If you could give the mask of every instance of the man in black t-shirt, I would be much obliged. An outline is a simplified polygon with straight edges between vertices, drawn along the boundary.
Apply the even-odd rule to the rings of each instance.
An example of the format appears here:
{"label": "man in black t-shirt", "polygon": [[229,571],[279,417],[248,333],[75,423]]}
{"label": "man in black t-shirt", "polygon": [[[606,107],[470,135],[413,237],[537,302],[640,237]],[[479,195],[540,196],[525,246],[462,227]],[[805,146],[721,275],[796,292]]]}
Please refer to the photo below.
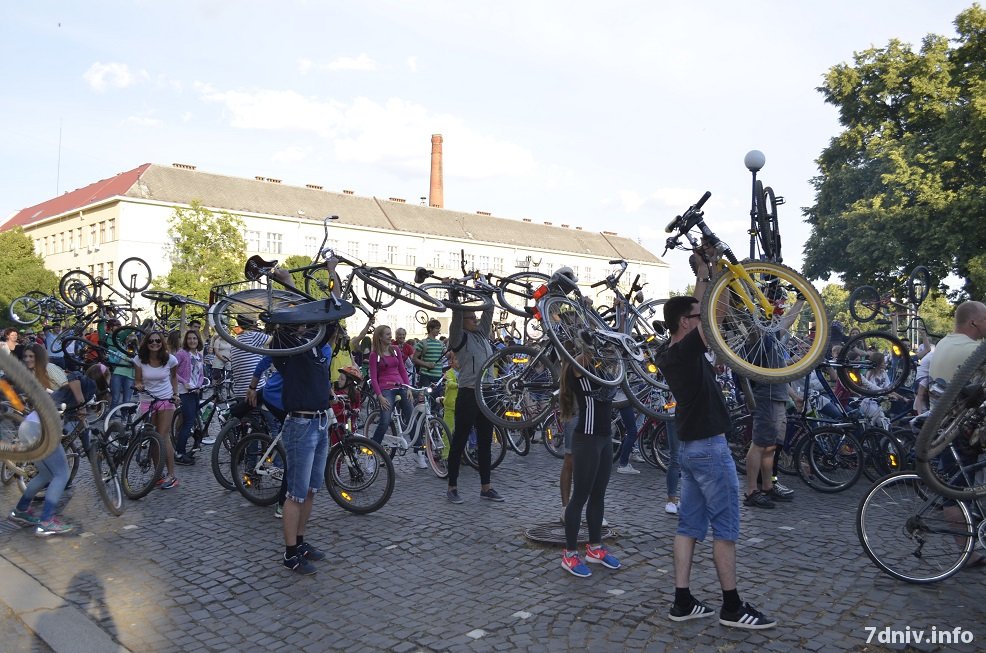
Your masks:
{"label": "man in black t-shirt", "polygon": [[[676,425],[680,442],[681,490],[678,526],[674,542],[675,599],[668,616],[674,622],[715,615],[714,610],[691,595],[689,587],[693,553],[696,541],[703,541],[711,524],[713,532],[713,556],[723,595],[720,624],[747,629],[763,629],[776,625],[776,621],[764,615],[751,605],[740,600],[736,585],[736,543],[739,533],[739,484],[734,463],[724,435],[730,427],[729,412],[712,366],[706,356],[707,347],[701,325],[702,317],[698,298],[687,296],[677,296],[669,299],[664,307],[665,323],[672,336],[660,362],[660,367],[676,400]],[[698,292],[704,292],[707,275],[699,274]]]}

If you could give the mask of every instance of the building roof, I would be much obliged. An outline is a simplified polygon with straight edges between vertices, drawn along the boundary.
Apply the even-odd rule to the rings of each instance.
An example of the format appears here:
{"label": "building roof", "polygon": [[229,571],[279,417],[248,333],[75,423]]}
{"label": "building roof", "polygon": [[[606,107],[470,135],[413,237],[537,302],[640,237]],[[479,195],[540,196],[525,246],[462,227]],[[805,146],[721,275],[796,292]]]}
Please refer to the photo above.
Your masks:
{"label": "building roof", "polygon": [[562,251],[664,265],[663,261],[635,241],[611,232],[596,232],[478,214],[467,213],[372,197],[327,191],[315,186],[291,186],[266,178],[247,179],[197,171],[193,166],[145,164],[134,169],[20,211],[1,227],[26,226],[119,196],[184,205],[196,201],[208,208],[247,213],[319,220],[328,215],[339,215],[341,223],[386,230]]}

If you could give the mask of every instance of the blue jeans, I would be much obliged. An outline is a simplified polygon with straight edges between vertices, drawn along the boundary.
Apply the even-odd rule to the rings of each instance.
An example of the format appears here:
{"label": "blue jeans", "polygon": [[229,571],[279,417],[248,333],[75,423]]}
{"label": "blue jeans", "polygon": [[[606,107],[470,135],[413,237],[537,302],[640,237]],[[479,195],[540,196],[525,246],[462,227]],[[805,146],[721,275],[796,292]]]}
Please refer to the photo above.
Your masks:
{"label": "blue jeans", "polygon": [[376,443],[381,443],[385,434],[391,423],[393,411],[395,407],[395,399],[398,394],[401,394],[400,409],[406,427],[410,419],[413,408],[409,398],[409,392],[396,388],[395,389],[383,390],[382,393],[390,404],[390,410],[380,410],[380,419],[374,432],[372,438]]}
{"label": "blue jeans", "polygon": [[681,469],[679,457],[680,455],[680,441],[677,436],[676,421],[672,419],[664,423],[666,428],[670,451],[669,461],[666,480],[668,498],[679,497],[678,493],[680,481]]}
{"label": "blue jeans", "polygon": [[134,378],[117,374],[113,374],[110,381],[111,401],[111,409],[121,404],[131,401],[132,393],[134,382]]}
{"label": "blue jeans", "polygon": [[681,496],[677,534],[693,538],[698,541],[704,540],[710,525],[715,539],[735,542],[739,535],[739,484],[735,466],[724,435],[720,435],[693,441],[683,441],[680,446],[681,484]]}
{"label": "blue jeans", "polygon": [[329,446],[328,435],[329,418],[326,413],[312,418],[289,416],[285,420],[282,433],[282,441],[286,457],[286,466],[285,475],[287,479],[286,498],[302,504],[309,494],[315,494],[324,481],[326,463]]}
{"label": "blue jeans", "polygon": [[182,424],[176,439],[176,454],[185,454],[188,438],[195,426],[199,405],[199,401],[200,395],[198,390],[190,392],[183,393],[179,396],[181,401],[180,410],[182,418]]}
{"label": "blue jeans", "polygon": [[619,409],[619,414],[624,425],[625,433],[621,446],[619,458],[619,465],[624,466],[628,465],[630,455],[637,441],[638,435],[638,431],[636,421],[638,417],[630,404]]}
{"label": "blue jeans", "polygon": [[54,512],[68,482],[70,473],[64,448],[60,445],[48,456],[35,464],[39,473],[30,481],[17,505],[17,510],[26,511],[30,506],[31,500],[47,485],[44,505],[40,517],[41,521],[48,521],[54,516]]}

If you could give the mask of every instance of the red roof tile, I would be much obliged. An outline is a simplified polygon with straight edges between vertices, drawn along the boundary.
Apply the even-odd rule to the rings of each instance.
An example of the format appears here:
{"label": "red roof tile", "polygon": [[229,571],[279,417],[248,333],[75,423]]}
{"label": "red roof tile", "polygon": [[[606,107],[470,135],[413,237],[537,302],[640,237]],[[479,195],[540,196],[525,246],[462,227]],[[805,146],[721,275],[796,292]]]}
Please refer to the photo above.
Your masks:
{"label": "red roof tile", "polygon": [[99,181],[20,211],[0,227],[0,230],[5,230],[18,226],[26,226],[53,216],[72,211],[112,197],[125,195],[128,191],[151,164],[147,163],[129,171],[121,173],[108,179]]}

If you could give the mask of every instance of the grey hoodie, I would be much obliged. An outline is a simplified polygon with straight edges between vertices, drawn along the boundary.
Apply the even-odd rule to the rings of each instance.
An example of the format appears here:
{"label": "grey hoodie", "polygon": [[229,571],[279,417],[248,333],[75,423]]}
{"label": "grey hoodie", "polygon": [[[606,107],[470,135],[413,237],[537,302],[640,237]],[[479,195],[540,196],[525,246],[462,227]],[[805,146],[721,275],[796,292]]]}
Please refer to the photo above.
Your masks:
{"label": "grey hoodie", "polygon": [[475,331],[468,331],[463,328],[462,311],[453,311],[449,329],[449,347],[455,352],[459,366],[459,378],[458,383],[460,388],[474,389],[479,371],[484,363],[492,356],[492,347],[489,340],[493,319],[493,307],[482,312],[479,322],[479,328]]}

